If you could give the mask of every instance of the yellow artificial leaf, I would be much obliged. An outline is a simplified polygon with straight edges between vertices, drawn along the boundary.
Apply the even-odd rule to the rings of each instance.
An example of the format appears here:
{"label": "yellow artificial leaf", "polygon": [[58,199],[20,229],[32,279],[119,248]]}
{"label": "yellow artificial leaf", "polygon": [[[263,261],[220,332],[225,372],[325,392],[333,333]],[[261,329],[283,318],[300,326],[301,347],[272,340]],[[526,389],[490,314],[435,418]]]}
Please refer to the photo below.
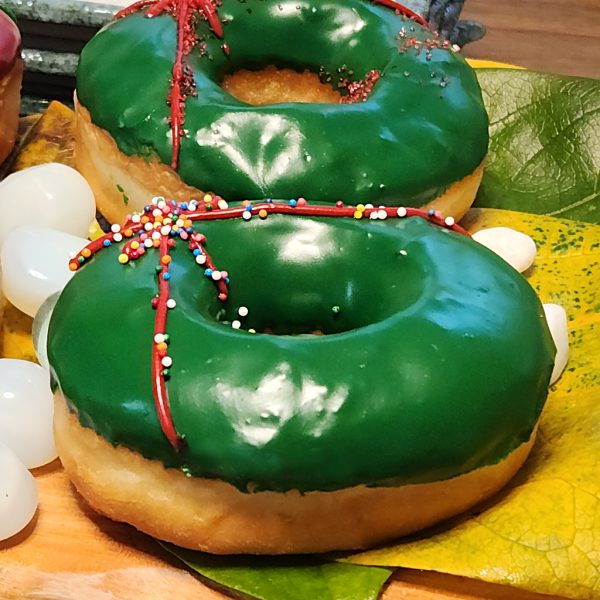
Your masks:
{"label": "yellow artificial leaf", "polygon": [[539,247],[534,267],[526,274],[542,301],[561,304],[568,313],[570,356],[566,371],[552,388],[540,422],[538,438],[529,460],[506,489],[484,505],[444,526],[398,544],[352,556],[349,561],[360,564],[403,567],[443,572],[580,600],[600,598],[600,226],[509,211],[478,209],[468,213],[467,225],[471,232],[489,226],[509,226],[531,235]]}
{"label": "yellow artificial leaf", "polygon": [[0,356],[3,358],[15,358],[37,362],[31,337],[32,323],[32,318],[20,311],[7,301],[2,299],[2,317],[0,329]]}
{"label": "yellow artificial leaf", "polygon": [[513,69],[517,69],[521,70],[524,68],[519,66],[507,63],[499,62],[489,60],[469,58],[468,57],[467,61],[471,67],[476,69],[481,68],[492,68]]}
{"label": "yellow artificial leaf", "polygon": [[55,101],[50,103],[47,109],[35,123],[32,128],[25,133],[22,140],[23,144],[18,150],[14,160],[11,165],[11,171],[16,171],[44,163],[57,162],[70,166],[74,165],[73,155],[74,151],[74,128],[75,116],[73,111],[61,103]]}

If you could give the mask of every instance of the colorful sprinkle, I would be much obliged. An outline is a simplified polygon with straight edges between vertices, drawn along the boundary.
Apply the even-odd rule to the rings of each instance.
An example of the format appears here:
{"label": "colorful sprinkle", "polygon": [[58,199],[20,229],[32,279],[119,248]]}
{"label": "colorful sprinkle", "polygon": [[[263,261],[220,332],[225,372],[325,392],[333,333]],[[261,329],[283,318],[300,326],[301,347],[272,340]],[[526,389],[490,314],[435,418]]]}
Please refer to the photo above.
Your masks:
{"label": "colorful sprinkle", "polygon": [[[203,273],[213,281],[218,290],[218,299],[223,302],[228,299],[229,272],[216,268],[205,248],[206,236],[191,229],[194,221],[235,218],[251,219],[254,209],[261,218],[269,213],[289,215],[362,219],[366,216],[374,220],[383,220],[394,214],[400,218],[415,216],[462,234],[469,235],[450,217],[442,218],[440,212],[434,210],[426,212],[418,209],[399,207],[382,207],[374,208],[372,204],[357,204],[355,208],[344,205],[343,201],[337,201],[335,206],[308,205],[304,198],[282,202],[265,201],[254,206],[247,200],[239,207],[232,208],[221,203],[219,214],[210,213],[195,200],[179,204],[157,196],[144,210],[143,214],[131,214],[123,227],[113,225],[110,232],[91,242],[74,258],[69,261],[69,269],[75,271],[98,251],[110,246],[112,242],[121,242],[124,237],[131,238],[137,234],[137,238],[126,241],[118,258],[121,265],[136,260],[152,247],[160,250],[160,262],[156,266],[158,293],[151,301],[152,308],[156,310],[153,352],[153,391],[155,395],[155,404],[163,432],[174,447],[179,448],[183,438],[177,433],[170,414],[167,389],[164,382],[171,374],[162,361],[168,359],[167,352],[168,336],[165,332],[167,311],[176,308],[176,301],[169,297],[169,283],[171,276],[168,270],[172,260],[169,252],[175,247],[176,239],[184,240],[196,263],[204,267]],[[238,317],[243,318],[248,315],[248,308],[242,305],[238,310]],[[232,328],[241,328],[241,320],[235,319],[232,323]],[[331,308],[333,314],[338,314],[341,308],[336,305]],[[400,250],[399,255],[407,256],[406,250]],[[223,199],[211,197],[218,204]],[[247,332],[256,333],[255,329],[249,328]]]}

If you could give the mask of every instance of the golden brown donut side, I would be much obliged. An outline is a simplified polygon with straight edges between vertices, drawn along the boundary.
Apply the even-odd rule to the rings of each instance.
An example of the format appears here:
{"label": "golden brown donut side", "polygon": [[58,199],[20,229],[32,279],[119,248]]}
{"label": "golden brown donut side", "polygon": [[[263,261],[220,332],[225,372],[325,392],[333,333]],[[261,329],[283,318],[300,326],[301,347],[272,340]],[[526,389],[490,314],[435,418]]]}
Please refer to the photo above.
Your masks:
{"label": "golden brown donut side", "polygon": [[[88,111],[76,101],[75,154],[75,164],[80,173],[85,177],[94,191],[98,210],[112,223],[123,222],[132,211],[141,211],[152,197],[159,195],[182,202],[188,201],[192,198],[200,198],[202,193],[210,191],[218,193],[218,190],[199,190],[184,183],[173,169],[155,159],[148,161],[136,156],[127,156],[119,150],[115,141],[108,133],[92,123]],[[454,184],[441,196],[427,203],[423,208],[439,210],[443,216],[451,216],[458,220],[462,218],[473,202],[483,175],[483,162],[469,175]],[[350,202],[354,199],[343,199]],[[302,195],[302,189],[297,194]]]}
{"label": "golden brown donut side", "polygon": [[523,464],[533,445],[535,434],[498,464],[484,467],[445,481],[397,487],[372,487],[358,486],[331,492],[244,493],[222,481],[188,477],[178,470],[166,468],[158,461],[144,459],[141,455],[121,446],[114,447],[90,429],[81,426],[75,416],[69,413],[62,395],[57,391],[55,399],[55,429],[56,443],[64,468],[80,493],[94,509],[115,520],[129,522],[141,531],[183,547],[219,554],[243,553],[270,554],[323,552],[342,548],[355,549],[369,547],[424,528],[463,511],[502,488]]}

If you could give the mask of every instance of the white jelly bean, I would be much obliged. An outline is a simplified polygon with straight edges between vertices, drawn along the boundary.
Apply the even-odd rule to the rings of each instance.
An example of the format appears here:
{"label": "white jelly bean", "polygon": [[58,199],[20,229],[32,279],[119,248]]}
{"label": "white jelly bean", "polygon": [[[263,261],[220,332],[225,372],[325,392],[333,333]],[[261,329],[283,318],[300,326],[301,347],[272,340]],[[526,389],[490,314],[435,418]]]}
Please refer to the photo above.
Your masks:
{"label": "white jelly bean", "polygon": [[40,307],[33,320],[32,329],[32,339],[36,356],[41,366],[49,371],[49,363],[47,355],[47,341],[49,325],[52,314],[60,293],[55,293],[47,298]]}
{"label": "white jelly bean", "polygon": [[85,239],[51,229],[39,227],[20,227],[7,236],[0,255],[2,267],[2,287],[4,294],[12,304],[30,316],[34,316],[45,299],[56,292],[61,291],[74,274],[69,268],[69,259],[89,242]]}
{"label": "white jelly bean", "polygon": [[12,450],[0,442],[0,540],[8,539],[23,529],[31,520],[36,512],[38,501],[38,494],[35,480],[20,461]]}
{"label": "white jelly bean", "polygon": [[[7,445],[27,468],[34,468],[49,463],[57,457],[52,426],[53,414],[53,397],[50,387],[48,371],[35,363],[14,359],[0,359],[0,441]],[[3,474],[0,469],[0,479]]]}
{"label": "white jelly bean", "polygon": [[0,184],[0,247],[12,229],[24,225],[36,225],[58,230],[81,237],[87,237],[90,225],[93,221],[95,214],[95,201],[93,193],[87,181],[75,170],[65,165],[57,163],[48,163],[17,172],[5,178]]}
{"label": "white jelly bean", "polygon": [[529,268],[533,263],[536,253],[536,246],[534,240],[527,235],[510,228],[504,227],[494,227],[492,228],[484,229],[477,232],[472,236],[474,240],[490,249],[502,258],[519,272],[523,272]]}
{"label": "white jelly bean", "polygon": [[560,305],[554,304],[544,304],[543,307],[547,322],[557,350],[554,367],[551,377],[550,384],[554,383],[561,375],[568,361],[569,349],[568,335],[567,316],[565,311]]}

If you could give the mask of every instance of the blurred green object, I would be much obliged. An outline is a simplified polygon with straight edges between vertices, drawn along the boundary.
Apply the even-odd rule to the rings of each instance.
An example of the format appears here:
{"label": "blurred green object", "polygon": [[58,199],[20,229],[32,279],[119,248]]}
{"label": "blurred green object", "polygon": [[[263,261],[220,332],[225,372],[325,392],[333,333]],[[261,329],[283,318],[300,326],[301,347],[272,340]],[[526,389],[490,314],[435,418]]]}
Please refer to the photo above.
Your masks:
{"label": "blurred green object", "polygon": [[7,14],[13,21],[17,22],[17,18],[16,15],[13,10],[9,7],[3,4],[0,4],[0,10],[1,10]]}

